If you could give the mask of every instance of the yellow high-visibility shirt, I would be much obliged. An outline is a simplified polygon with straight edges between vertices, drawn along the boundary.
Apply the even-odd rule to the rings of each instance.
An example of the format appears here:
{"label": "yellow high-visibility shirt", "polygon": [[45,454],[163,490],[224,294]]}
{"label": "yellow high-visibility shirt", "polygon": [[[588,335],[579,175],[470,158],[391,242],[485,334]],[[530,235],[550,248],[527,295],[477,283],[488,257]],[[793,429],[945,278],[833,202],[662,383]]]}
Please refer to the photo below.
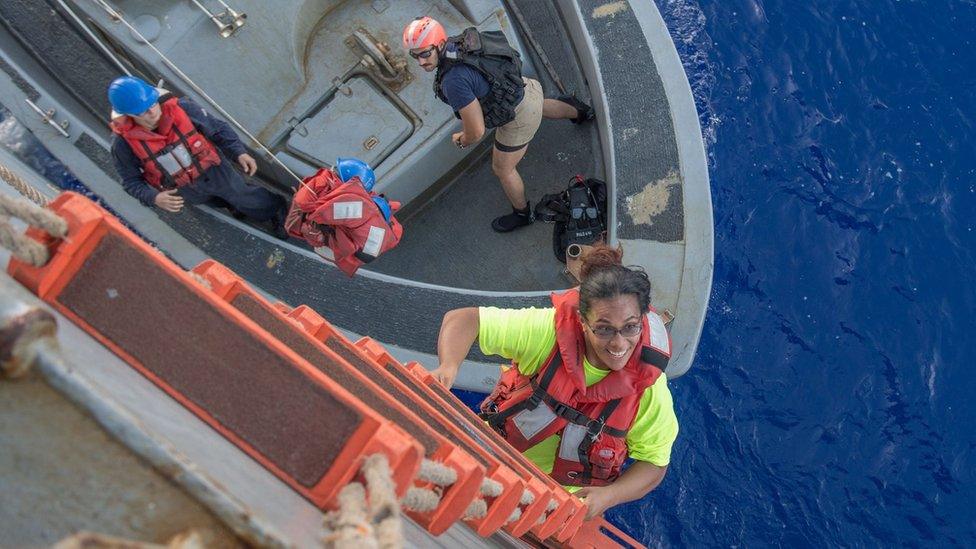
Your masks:
{"label": "yellow high-visibility shirt", "polygon": [[[499,355],[517,362],[521,374],[531,376],[541,367],[556,343],[555,308],[502,309],[482,306],[479,310],[479,347],[485,355]],[[647,388],[642,396],[634,422],[626,437],[629,457],[648,462],[658,466],[669,465],[671,449],[679,428],[665,374],[661,375],[652,386]],[[523,454],[546,473],[551,473],[558,450],[560,435],[556,434],[526,450]],[[586,385],[591,386],[606,377],[611,372],[592,366],[584,356],[583,364]]]}

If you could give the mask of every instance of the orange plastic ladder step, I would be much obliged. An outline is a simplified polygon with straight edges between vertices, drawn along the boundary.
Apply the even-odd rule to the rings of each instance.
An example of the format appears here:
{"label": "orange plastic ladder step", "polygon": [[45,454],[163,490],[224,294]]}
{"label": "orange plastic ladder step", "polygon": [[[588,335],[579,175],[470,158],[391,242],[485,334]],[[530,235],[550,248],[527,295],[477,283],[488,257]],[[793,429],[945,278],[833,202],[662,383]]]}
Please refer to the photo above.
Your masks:
{"label": "orange plastic ladder step", "polygon": [[433,422],[437,424],[457,442],[473,454],[481,457],[487,465],[490,478],[502,485],[502,495],[487,499],[487,512],[484,517],[471,519],[466,522],[481,535],[486,536],[505,526],[518,506],[526,487],[522,478],[494,453],[493,449],[474,439],[462,426],[443,414],[427,399],[413,392],[405,382],[411,381],[409,376],[404,377],[383,368],[372,360],[312,309],[306,306],[300,306],[291,311],[288,316],[299,322],[313,337],[337,352],[372,378],[382,380],[388,390],[404,396]]}
{"label": "orange plastic ladder step", "polygon": [[[491,448],[493,453],[521,476],[533,498],[532,504],[520,505],[521,515],[518,520],[506,525],[505,529],[514,536],[521,537],[537,525],[540,518],[545,515],[550,502],[554,500],[551,487],[543,479],[548,476],[536,469],[534,473],[530,468],[535,466],[504,441],[487,433],[479,433],[481,442]],[[446,390],[450,402],[406,367],[393,359],[383,347],[366,336],[355,343],[355,346],[388,371],[398,376],[417,396],[429,402],[457,425],[466,425],[474,432],[481,431],[482,421],[472,414],[469,409]],[[472,429],[470,417],[474,417],[478,424]],[[560,495],[556,496],[568,499],[569,495]],[[426,370],[417,365],[428,377]],[[438,382],[437,387],[443,389]]]}
{"label": "orange plastic ladder step", "polygon": [[[478,496],[488,463],[472,453],[453,435],[461,431],[445,420],[427,415],[422,403],[411,402],[408,395],[390,390],[391,386],[376,376],[367,375],[350,364],[350,357],[342,356],[305,331],[300,323],[284,314],[279,306],[271,304],[228,268],[209,259],[192,270],[209,283],[212,291],[242,312],[275,337],[297,352],[325,375],[333,378],[383,415],[396,421],[410,434],[422,442],[428,451],[427,457],[453,469],[458,478],[453,484],[443,489],[418,481],[418,487],[436,490],[441,493],[440,505],[432,511],[423,513],[409,512],[412,519],[435,535],[441,534],[455,522],[461,519],[471,502]],[[500,482],[513,493],[522,485],[515,473],[500,477]],[[504,493],[499,499],[510,514],[515,504],[506,503],[513,496]]]}
{"label": "orange plastic ladder step", "polygon": [[313,366],[206,289],[190,275],[122,226],[111,214],[81,195],[65,192],[47,206],[68,222],[68,236],[56,241],[37,229],[28,229],[28,236],[45,244],[51,252],[51,261],[39,269],[12,259],[7,272],[95,338],[232,443],[317,506],[331,508],[340,489],[358,476],[364,456],[379,453],[388,457],[398,495],[407,492],[423,458],[423,447],[395,424],[382,417],[333,380],[322,377]]}
{"label": "orange plastic ladder step", "polygon": [[[463,403],[444,387],[418,363],[401,364],[379,344],[369,338],[363,338],[356,342],[356,346],[362,349],[378,363],[391,370],[409,373],[426,388],[428,398],[444,409],[452,410],[456,418],[479,432],[485,440],[489,440],[505,454],[510,465],[518,465],[522,471],[542,485],[550,497],[544,499],[555,501],[555,507],[551,512],[546,510],[550,503],[540,510],[534,510],[533,514],[526,513],[521,522],[514,524],[510,532],[520,536],[529,530],[543,540],[553,535],[557,541],[568,539],[580,525],[585,515],[585,505],[577,498],[566,492],[564,488],[512,447]],[[539,519],[544,513],[545,517],[540,524]]]}

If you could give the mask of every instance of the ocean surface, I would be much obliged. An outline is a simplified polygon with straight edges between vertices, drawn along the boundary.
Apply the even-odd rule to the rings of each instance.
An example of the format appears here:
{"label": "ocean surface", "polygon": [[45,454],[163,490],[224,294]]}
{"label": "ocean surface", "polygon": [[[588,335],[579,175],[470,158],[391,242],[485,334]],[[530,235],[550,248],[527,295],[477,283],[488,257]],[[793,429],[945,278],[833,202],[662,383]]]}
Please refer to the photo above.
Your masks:
{"label": "ocean surface", "polygon": [[693,369],[670,384],[682,428],[664,484],[646,500],[612,509],[610,518],[647,544],[657,546],[786,547],[976,546],[976,387],[974,323],[976,308],[976,1],[836,1],[658,0],[692,84],[708,149],[715,224],[715,269],[708,315]]}
{"label": "ocean surface", "polygon": [[[667,547],[812,547],[976,547],[976,404],[976,343],[974,339],[976,219],[976,1],[842,1],[657,0],[692,82],[708,153],[715,223],[715,269],[710,306],[694,367],[671,385],[681,427],[666,480],[649,498],[610,510],[608,518],[648,545]],[[26,154],[67,187],[79,185],[36,150]],[[0,123],[0,141],[16,149],[27,146],[10,118]]]}

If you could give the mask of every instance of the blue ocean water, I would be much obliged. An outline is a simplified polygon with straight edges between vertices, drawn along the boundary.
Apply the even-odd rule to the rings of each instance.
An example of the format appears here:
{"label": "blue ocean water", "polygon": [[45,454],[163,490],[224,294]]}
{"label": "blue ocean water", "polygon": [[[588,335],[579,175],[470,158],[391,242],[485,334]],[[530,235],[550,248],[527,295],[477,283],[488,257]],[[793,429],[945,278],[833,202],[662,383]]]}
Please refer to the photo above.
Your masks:
{"label": "blue ocean water", "polygon": [[909,1],[657,0],[692,82],[708,146],[715,224],[715,266],[713,292],[696,362],[690,373],[671,384],[682,429],[665,483],[645,501],[621,506],[608,516],[650,546],[976,546],[976,482],[974,338],[976,219],[976,50],[976,3],[969,1]]}
{"label": "blue ocean water", "polygon": [[976,51],[976,2],[969,0],[844,2],[657,0],[690,77],[708,148],[715,222],[715,273],[710,306],[694,369],[671,385],[682,428],[665,483],[648,498],[610,510],[608,518],[650,546],[787,546],[791,547],[976,546],[976,514],[969,506],[976,498],[976,408],[971,399],[976,393],[974,315],[976,195]]}

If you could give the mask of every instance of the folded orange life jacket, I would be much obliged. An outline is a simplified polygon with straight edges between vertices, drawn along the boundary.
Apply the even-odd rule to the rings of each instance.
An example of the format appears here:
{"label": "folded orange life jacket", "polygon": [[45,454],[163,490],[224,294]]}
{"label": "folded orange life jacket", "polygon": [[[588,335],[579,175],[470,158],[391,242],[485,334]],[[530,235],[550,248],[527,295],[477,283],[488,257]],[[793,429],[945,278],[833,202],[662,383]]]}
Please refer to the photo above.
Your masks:
{"label": "folded orange life jacket", "polygon": [[[306,240],[319,255],[336,264],[339,269],[351,277],[364,264],[370,262],[383,253],[397,246],[402,236],[402,226],[391,214],[388,221],[374,199],[382,195],[365,190],[358,178],[354,177],[346,183],[342,182],[332,170],[323,168],[314,175],[306,178],[294,197],[284,226],[289,234]],[[393,212],[400,207],[398,202],[389,202]]]}

